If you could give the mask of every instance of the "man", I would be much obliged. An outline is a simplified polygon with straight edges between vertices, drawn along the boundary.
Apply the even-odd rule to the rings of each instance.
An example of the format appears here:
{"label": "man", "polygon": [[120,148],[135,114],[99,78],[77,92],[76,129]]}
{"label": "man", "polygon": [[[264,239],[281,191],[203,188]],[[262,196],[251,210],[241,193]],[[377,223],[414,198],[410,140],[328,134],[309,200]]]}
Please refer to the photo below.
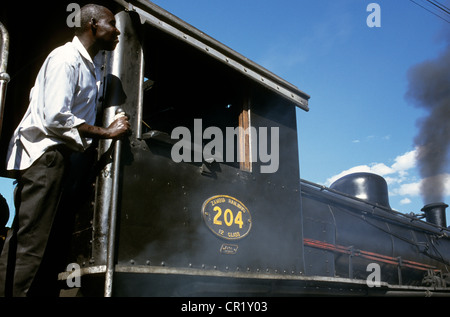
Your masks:
{"label": "man", "polygon": [[70,153],[74,151],[84,151],[91,143],[93,138],[117,139],[129,132],[130,124],[125,116],[117,119],[107,128],[94,126],[98,93],[98,80],[93,60],[100,50],[114,50],[118,42],[119,31],[115,25],[114,15],[107,8],[95,5],[87,5],[81,8],[80,27],[76,29],[74,40],[52,51],[43,64],[30,95],[30,104],[10,143],[7,159],[7,169],[18,171],[18,185],[15,198],[16,212],[14,228],[8,235],[0,261],[0,296],[27,296],[39,270],[55,216],[68,167]]}

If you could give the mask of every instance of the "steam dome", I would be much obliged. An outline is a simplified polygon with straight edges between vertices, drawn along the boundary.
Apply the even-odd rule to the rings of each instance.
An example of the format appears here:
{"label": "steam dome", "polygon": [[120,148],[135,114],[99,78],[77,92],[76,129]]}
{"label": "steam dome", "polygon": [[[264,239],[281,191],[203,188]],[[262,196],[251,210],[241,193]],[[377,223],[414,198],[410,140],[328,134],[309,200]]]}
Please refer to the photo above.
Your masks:
{"label": "steam dome", "polygon": [[344,176],[333,183],[330,187],[332,189],[355,197],[366,201],[375,204],[388,208],[390,208],[387,183],[383,177],[375,174],[362,172],[360,173],[355,173]]}

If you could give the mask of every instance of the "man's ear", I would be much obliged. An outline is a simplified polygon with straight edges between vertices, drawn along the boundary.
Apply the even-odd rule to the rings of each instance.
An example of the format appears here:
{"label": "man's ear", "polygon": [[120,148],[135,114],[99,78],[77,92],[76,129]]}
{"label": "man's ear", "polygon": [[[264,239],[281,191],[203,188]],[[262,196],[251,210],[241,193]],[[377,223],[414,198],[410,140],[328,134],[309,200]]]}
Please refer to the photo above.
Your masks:
{"label": "man's ear", "polygon": [[94,35],[95,33],[96,35],[98,21],[94,18],[91,18],[90,23],[91,29]]}

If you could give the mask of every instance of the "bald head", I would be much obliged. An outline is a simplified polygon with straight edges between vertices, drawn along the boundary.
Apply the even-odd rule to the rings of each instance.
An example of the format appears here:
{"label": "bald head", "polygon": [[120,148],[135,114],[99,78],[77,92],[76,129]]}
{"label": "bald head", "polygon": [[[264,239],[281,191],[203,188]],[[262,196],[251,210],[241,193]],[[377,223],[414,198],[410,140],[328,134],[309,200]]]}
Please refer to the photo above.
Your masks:
{"label": "bald head", "polygon": [[88,51],[91,56],[95,56],[100,50],[105,50],[109,51],[114,50],[119,41],[118,38],[120,32],[116,27],[116,21],[112,12],[105,7],[93,4],[84,5],[80,10],[80,26],[75,29],[75,35],[77,36]]}
{"label": "bald head", "polygon": [[112,15],[111,11],[105,7],[99,5],[93,4],[88,4],[80,8],[80,27],[75,28],[75,35],[79,36],[80,35],[90,30],[91,28],[92,21],[96,22],[106,18]]}

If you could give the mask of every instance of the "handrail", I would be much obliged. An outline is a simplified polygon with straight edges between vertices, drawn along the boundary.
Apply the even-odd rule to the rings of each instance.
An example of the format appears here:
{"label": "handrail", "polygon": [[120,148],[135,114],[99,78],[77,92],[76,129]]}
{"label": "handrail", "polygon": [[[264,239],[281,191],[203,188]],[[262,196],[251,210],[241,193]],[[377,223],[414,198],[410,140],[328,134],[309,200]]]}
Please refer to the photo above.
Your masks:
{"label": "handrail", "polygon": [[6,73],[9,51],[9,34],[5,26],[0,22],[0,38],[1,42],[0,43],[1,47],[0,54],[0,136],[1,136],[4,108],[6,96],[7,85],[10,80],[10,76]]}

